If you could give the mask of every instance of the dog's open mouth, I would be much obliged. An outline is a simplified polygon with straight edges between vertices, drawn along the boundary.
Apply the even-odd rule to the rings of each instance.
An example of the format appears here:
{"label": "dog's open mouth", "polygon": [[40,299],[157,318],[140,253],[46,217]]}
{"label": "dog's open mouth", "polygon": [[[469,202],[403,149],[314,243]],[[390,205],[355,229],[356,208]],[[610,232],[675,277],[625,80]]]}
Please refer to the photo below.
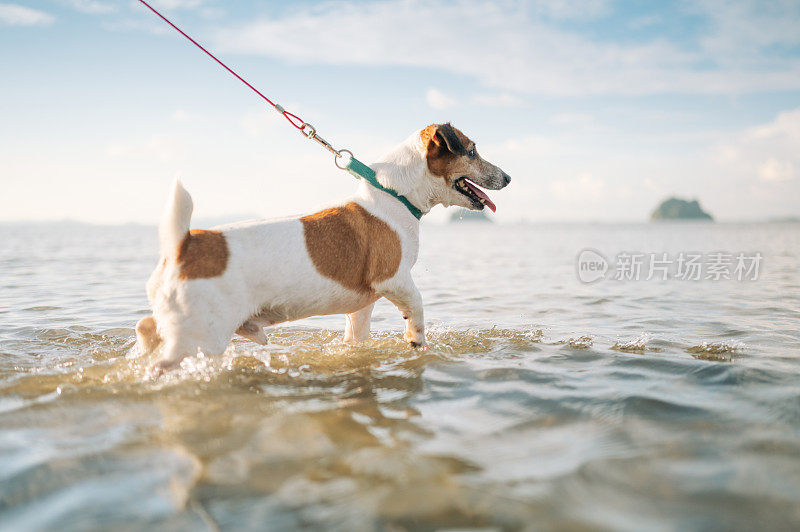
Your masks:
{"label": "dog's open mouth", "polygon": [[482,210],[484,206],[489,207],[492,212],[496,212],[496,207],[485,192],[477,185],[464,176],[455,181],[455,189],[470,199],[478,210]]}

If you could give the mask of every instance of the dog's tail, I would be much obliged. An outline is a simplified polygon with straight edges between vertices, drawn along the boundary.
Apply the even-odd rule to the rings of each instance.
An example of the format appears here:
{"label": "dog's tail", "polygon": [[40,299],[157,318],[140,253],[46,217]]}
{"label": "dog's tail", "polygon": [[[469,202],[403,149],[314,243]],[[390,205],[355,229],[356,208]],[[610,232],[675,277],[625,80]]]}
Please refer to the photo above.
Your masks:
{"label": "dog's tail", "polygon": [[181,184],[180,179],[176,178],[158,229],[160,252],[161,257],[174,257],[178,252],[179,247],[189,231],[190,220],[193,209],[193,203],[191,197]]}

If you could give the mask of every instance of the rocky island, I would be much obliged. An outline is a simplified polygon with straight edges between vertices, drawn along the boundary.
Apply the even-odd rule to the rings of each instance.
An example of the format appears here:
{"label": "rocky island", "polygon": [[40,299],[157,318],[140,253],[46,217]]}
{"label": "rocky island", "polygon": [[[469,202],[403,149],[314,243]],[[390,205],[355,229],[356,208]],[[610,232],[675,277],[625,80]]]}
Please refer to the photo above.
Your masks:
{"label": "rocky island", "polygon": [[712,216],[705,212],[700,206],[697,200],[689,201],[673,197],[662,202],[651,214],[651,221],[672,220],[688,219],[695,220],[704,220],[713,221]]}
{"label": "rocky island", "polygon": [[491,222],[491,220],[484,211],[474,211],[463,208],[459,208],[450,214],[450,223],[469,222]]}

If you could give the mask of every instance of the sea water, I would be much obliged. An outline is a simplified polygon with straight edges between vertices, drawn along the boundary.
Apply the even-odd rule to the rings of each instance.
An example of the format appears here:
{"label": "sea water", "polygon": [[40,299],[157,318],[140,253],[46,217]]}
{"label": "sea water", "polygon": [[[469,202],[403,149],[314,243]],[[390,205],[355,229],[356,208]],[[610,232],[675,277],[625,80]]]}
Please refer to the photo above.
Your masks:
{"label": "sea water", "polygon": [[[531,529],[706,530],[798,529],[800,519],[800,225],[698,223],[591,225],[422,224],[420,257],[413,273],[425,302],[428,348],[414,351],[402,341],[403,319],[387,301],[376,304],[371,339],[356,347],[342,345],[342,316],[319,317],[268,329],[269,345],[259,346],[237,337],[223,356],[185,359],[180,369],[155,380],[147,377],[149,362],[135,347],[133,325],[148,312],[144,284],[157,259],[155,228],[135,226],[105,227],[67,224],[0,225],[0,530],[150,529],[215,530],[323,528],[333,530]],[[703,267],[697,279],[679,275],[678,260],[698,254]],[[734,275],[739,256],[758,261],[757,270]],[[714,278],[715,252],[727,257],[728,275]],[[581,267],[579,256],[586,249],[593,265]],[[603,275],[584,283],[590,267]],[[650,271],[656,259],[669,266]]]}

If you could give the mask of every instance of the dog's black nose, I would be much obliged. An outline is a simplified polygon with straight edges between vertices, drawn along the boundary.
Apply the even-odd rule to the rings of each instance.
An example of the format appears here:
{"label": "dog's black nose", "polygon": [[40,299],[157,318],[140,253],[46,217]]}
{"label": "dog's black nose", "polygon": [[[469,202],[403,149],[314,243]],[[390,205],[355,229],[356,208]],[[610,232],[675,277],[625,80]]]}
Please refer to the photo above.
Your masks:
{"label": "dog's black nose", "polygon": [[504,172],[503,175],[504,184],[507,185],[510,183],[511,179],[511,178],[508,174]]}

